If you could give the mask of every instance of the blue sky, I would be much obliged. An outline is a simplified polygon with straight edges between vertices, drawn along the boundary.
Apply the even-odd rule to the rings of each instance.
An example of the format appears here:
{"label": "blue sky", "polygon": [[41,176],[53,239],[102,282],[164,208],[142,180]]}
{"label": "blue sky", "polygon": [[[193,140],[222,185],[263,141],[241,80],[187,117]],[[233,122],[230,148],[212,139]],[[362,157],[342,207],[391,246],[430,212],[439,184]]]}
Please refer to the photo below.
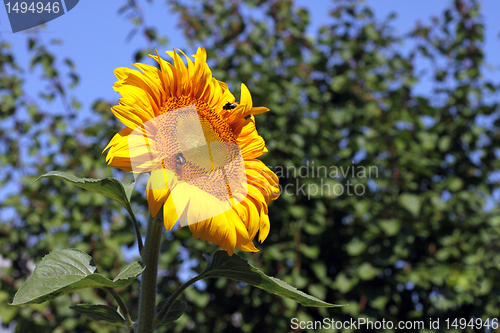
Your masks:
{"label": "blue sky", "polygon": [[[145,45],[145,39],[137,35],[130,41],[126,41],[125,36],[133,28],[124,15],[117,14],[118,7],[126,1],[96,1],[82,0],[75,8],[66,14],[46,24],[46,29],[39,34],[45,42],[55,39],[62,39],[65,44],[51,48],[62,57],[68,57],[74,60],[81,78],[80,85],[72,92],[83,104],[84,110],[88,110],[91,104],[97,98],[102,97],[113,99],[120,98],[111,87],[116,79],[112,71],[117,67],[132,65],[134,52]],[[421,0],[417,1],[403,0],[398,1],[380,0],[367,0],[378,18],[382,19],[392,12],[397,12],[397,17],[393,22],[398,33],[405,33],[415,26],[416,21],[429,22],[430,17],[439,15],[452,0]],[[169,36],[168,47],[186,48],[186,44],[176,26],[178,18],[169,12],[162,0],[151,4],[144,1],[138,1],[142,4],[147,23],[161,28],[160,34]],[[500,53],[500,41],[498,37],[500,26],[497,16],[500,11],[500,0],[483,0],[486,29],[486,58],[496,71],[487,73],[488,78],[495,79],[500,65],[496,55]],[[2,38],[11,43],[18,58],[17,60],[24,68],[28,67],[29,58],[26,51],[27,37],[26,32],[12,33],[5,10],[0,8],[0,31]],[[296,0],[297,4],[310,10],[312,22],[309,32],[313,35],[318,27],[328,21],[328,9],[332,8],[333,1],[327,0]],[[40,73],[35,72],[28,77],[27,90],[35,93],[39,88],[38,82]],[[430,85],[423,81],[418,88],[419,92],[430,91]]]}
{"label": "blue sky", "polygon": [[[83,114],[87,114],[93,101],[99,98],[118,101],[119,95],[111,88],[116,79],[113,72],[115,68],[123,66],[131,67],[134,53],[139,49],[146,46],[144,37],[136,36],[131,41],[126,41],[126,35],[133,27],[126,17],[118,14],[118,8],[126,1],[98,0],[81,0],[75,8],[66,14],[46,24],[46,29],[40,32],[40,37],[47,43],[54,38],[63,40],[64,44],[50,48],[62,58],[70,57],[77,66],[76,70],[80,76],[80,85],[70,93],[83,104]],[[421,0],[417,1],[403,0],[394,1],[388,0],[367,0],[368,5],[373,9],[379,20],[394,12],[398,15],[392,23],[399,34],[407,33],[414,27],[417,21],[428,23],[431,17],[440,15],[452,0]],[[500,30],[500,22],[497,18],[500,8],[500,0],[482,0],[486,29],[485,51],[487,62],[492,65],[490,71],[484,74],[489,78],[497,82],[500,68],[500,61],[497,57],[500,52],[500,41],[498,37]],[[138,0],[143,6],[144,14],[149,25],[161,27],[160,35],[168,35],[169,41],[166,49],[173,47],[188,49],[181,33],[176,29],[178,18],[169,12],[160,0],[150,4],[143,0]],[[17,62],[24,68],[29,68],[29,56],[27,52],[28,33],[22,32],[12,34],[5,9],[0,8],[0,32],[2,39],[8,41],[13,47]],[[297,4],[310,10],[312,24],[308,33],[314,35],[319,26],[328,22],[328,12],[333,2],[329,0],[296,0]],[[26,89],[31,96],[39,92],[40,72],[28,73]],[[419,84],[417,91],[423,93],[430,91],[431,85],[424,81]],[[63,107],[57,104],[49,106],[51,110]],[[421,62],[417,67],[425,67],[425,63]],[[163,50],[157,50],[167,58]],[[0,203],[2,199],[2,188],[0,192]]]}
{"label": "blue sky", "polygon": [[[118,14],[118,8],[127,1],[95,0],[81,0],[75,8],[61,17],[47,23],[45,28],[39,33],[39,37],[47,44],[54,39],[62,39],[64,44],[49,47],[60,56],[59,61],[67,57],[72,59],[77,66],[76,70],[80,77],[80,84],[70,92],[70,97],[75,96],[82,104],[83,108],[80,114],[83,126],[87,123],[85,119],[91,117],[90,107],[97,98],[104,98],[111,101],[118,101],[120,96],[111,88],[115,80],[114,69],[121,66],[132,67],[133,56],[137,50],[146,47],[145,38],[137,35],[127,42],[126,37],[133,27],[125,15]],[[373,9],[376,16],[380,21],[394,11],[398,16],[392,21],[397,34],[405,34],[415,26],[416,22],[429,23],[432,16],[439,16],[454,0],[421,0],[417,1],[403,0],[396,1],[384,0],[367,0],[368,5]],[[491,65],[485,73],[488,79],[498,82],[498,74],[500,70],[500,61],[497,56],[500,52],[500,22],[497,18],[500,8],[500,0],[481,0],[486,30],[485,47],[486,61]],[[165,48],[170,50],[172,46],[187,50],[187,45],[177,27],[178,17],[168,12],[168,7],[164,6],[164,1],[157,0],[151,4],[144,0],[138,0],[142,7],[148,25],[161,27],[160,35],[168,35],[169,41]],[[0,37],[12,45],[17,61],[23,68],[29,68],[30,56],[27,51],[27,42],[29,34],[25,32],[12,33],[8,19],[6,9],[0,8]],[[329,22],[328,13],[335,3],[330,0],[296,0],[297,5],[309,9],[312,23],[308,32],[313,36],[321,25]],[[26,92],[35,97],[40,90],[40,70],[26,73]],[[430,81],[423,80],[416,86],[416,92],[423,94],[432,90]],[[49,105],[39,102],[41,106],[48,110],[58,113],[64,110],[60,102]],[[5,187],[0,190],[0,203],[7,196],[12,194],[13,187]],[[416,64],[418,70],[424,69],[427,65],[423,60]],[[162,49],[158,49],[165,59],[169,58]],[[151,58],[149,64],[155,63]]]}
{"label": "blue sky", "polygon": [[[127,42],[126,37],[133,27],[125,15],[118,14],[118,8],[127,1],[99,0],[81,0],[76,7],[64,15],[46,24],[46,28],[40,31],[39,37],[46,44],[55,39],[63,40],[64,44],[49,47],[60,56],[59,61],[67,57],[72,59],[77,66],[76,70],[80,77],[80,84],[70,92],[70,97],[75,96],[82,104],[83,109],[80,113],[81,124],[85,125],[91,116],[90,108],[95,99],[102,98],[117,102],[120,96],[111,88],[115,80],[114,69],[121,66],[132,67],[133,56],[137,50],[146,47],[145,38],[137,35]],[[380,21],[394,11],[398,16],[392,21],[397,34],[405,34],[415,26],[416,22],[429,23],[432,16],[439,16],[454,0],[421,0],[417,1],[403,0],[396,1],[384,0],[367,0],[368,5],[373,9],[376,16]],[[500,8],[500,0],[481,0],[486,30],[485,47],[486,61],[491,65],[485,75],[497,83],[500,67],[500,61],[497,56],[500,52],[500,22],[497,18]],[[188,50],[187,45],[177,27],[178,17],[169,12],[163,1],[157,0],[152,3],[142,0],[138,0],[142,7],[148,25],[160,28],[159,35],[166,35],[169,39],[166,49],[174,47]],[[25,32],[12,33],[8,19],[6,9],[0,8],[0,37],[12,45],[17,61],[23,68],[29,68],[30,56],[27,51],[27,42],[29,34]],[[296,0],[297,5],[309,9],[312,23],[308,33],[314,36],[318,28],[329,21],[328,11],[335,5],[332,0]],[[26,73],[26,91],[31,96],[36,96],[40,89],[41,70]],[[423,80],[416,86],[416,92],[423,94],[432,90],[430,81]],[[57,102],[50,105],[38,102],[45,109],[56,113],[64,112],[62,104]],[[5,187],[0,190],[0,202],[12,192]],[[423,61],[416,62],[417,71],[423,69],[428,65]],[[169,59],[162,49],[158,49],[165,59]],[[151,58],[149,64],[155,63]]]}

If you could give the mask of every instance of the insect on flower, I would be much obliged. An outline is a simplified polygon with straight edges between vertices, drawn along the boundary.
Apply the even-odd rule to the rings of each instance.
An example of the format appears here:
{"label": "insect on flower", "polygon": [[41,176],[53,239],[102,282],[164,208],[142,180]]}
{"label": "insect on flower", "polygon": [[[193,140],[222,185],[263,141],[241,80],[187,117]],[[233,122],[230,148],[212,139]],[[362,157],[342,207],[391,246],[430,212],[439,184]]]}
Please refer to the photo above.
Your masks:
{"label": "insect on flower", "polygon": [[178,153],[176,156],[176,163],[179,165],[184,165],[186,162],[186,160],[182,153]]}
{"label": "insect on flower", "polygon": [[230,102],[226,103],[223,107],[223,110],[230,110],[235,109],[238,105],[235,103],[228,103]]}

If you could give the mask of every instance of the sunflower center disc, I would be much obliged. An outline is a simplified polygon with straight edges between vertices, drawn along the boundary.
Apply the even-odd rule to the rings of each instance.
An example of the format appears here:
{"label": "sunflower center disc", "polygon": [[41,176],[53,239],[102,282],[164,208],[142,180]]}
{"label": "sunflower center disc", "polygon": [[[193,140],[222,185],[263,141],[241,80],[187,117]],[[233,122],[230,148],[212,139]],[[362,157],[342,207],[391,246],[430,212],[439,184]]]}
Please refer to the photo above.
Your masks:
{"label": "sunflower center disc", "polygon": [[[205,104],[186,97],[170,98],[161,110],[161,114],[143,125],[147,128],[156,128],[156,134],[154,138],[144,137],[145,146],[154,141],[160,166],[169,171],[170,177],[175,177],[178,190],[170,189],[179,216],[185,209],[186,203],[204,206],[210,201],[210,208],[206,212],[200,211],[194,222],[191,218],[189,223],[202,221],[223,213],[231,209],[245,198],[247,194],[247,188],[245,168],[240,148],[229,125],[216,113]],[[168,189],[168,184],[172,184],[172,178],[164,181],[156,181],[151,185],[156,189]],[[139,126],[138,130],[144,133],[143,129]],[[182,164],[178,162],[181,155]]]}

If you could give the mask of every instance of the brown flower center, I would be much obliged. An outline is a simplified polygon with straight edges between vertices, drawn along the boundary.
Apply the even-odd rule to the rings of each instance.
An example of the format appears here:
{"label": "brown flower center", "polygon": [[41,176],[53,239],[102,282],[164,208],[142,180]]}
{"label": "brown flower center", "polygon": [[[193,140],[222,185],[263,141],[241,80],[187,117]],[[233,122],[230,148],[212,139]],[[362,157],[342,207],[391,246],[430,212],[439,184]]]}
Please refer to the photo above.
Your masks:
{"label": "brown flower center", "polygon": [[235,137],[230,127],[225,120],[206,103],[186,96],[172,97],[161,108],[161,115],[156,118],[158,127],[155,138],[155,142],[159,157],[164,167],[175,172],[178,180],[187,182],[222,200],[228,199],[235,190],[235,186],[244,182],[244,166],[239,147],[236,143]]}

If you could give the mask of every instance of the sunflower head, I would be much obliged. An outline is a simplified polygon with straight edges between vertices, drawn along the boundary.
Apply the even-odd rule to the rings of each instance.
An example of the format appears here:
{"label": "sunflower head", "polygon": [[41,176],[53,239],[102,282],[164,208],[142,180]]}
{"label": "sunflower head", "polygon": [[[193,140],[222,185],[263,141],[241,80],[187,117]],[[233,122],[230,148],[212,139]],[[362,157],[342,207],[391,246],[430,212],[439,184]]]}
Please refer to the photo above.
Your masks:
{"label": "sunflower head", "polygon": [[267,152],[264,141],[256,131],[254,115],[269,111],[264,107],[253,107],[250,92],[242,83],[240,100],[238,104],[225,83],[214,79],[207,63],[205,50],[200,47],[192,60],[179,50],[187,61],[187,68],[177,50],[166,52],[175,60],[173,65],[156,55],[151,55],[159,64],[159,68],[139,63],[135,64],[139,71],[121,67],[115,70],[118,80],[114,85],[115,90],[122,95],[118,105],[113,107],[112,111],[125,128],[115,135],[106,147],[108,164],[135,173],[151,173],[147,186],[147,198],[150,212],[154,216],[162,214],[165,228],[170,231],[178,220],[181,226],[188,225],[194,237],[209,241],[219,245],[231,255],[235,247],[247,251],[258,251],[252,242],[258,231],[260,243],[266,238],[269,232],[268,203],[279,196],[278,180],[275,174],[257,158]]}

